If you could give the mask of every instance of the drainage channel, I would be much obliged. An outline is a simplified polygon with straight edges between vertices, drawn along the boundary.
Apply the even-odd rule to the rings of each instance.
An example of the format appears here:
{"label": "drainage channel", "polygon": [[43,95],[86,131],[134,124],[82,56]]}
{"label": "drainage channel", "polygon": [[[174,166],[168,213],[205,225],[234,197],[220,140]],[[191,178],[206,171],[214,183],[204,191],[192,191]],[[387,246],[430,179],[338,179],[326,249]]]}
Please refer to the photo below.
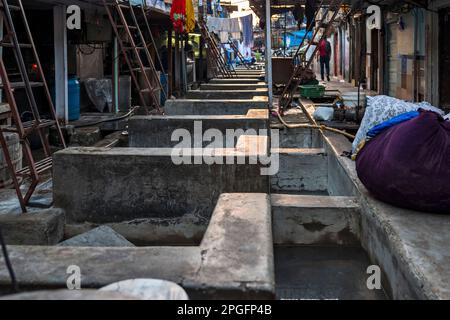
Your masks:
{"label": "drainage channel", "polygon": [[312,299],[351,300],[387,300],[383,290],[370,290],[367,286],[367,267],[371,264],[366,253],[362,248],[358,247],[314,246],[275,246],[274,252],[275,258],[276,299],[287,300],[308,300]]}

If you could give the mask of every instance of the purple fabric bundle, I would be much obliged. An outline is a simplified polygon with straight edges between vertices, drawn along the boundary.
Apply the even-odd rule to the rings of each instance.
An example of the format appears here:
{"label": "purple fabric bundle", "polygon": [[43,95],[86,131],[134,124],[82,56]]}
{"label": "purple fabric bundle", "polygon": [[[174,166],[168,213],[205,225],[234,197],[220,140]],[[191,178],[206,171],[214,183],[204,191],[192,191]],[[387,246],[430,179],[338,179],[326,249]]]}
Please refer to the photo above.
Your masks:
{"label": "purple fabric bundle", "polygon": [[439,115],[433,112],[420,110],[420,115],[413,119],[397,125],[387,130],[368,142],[358,155],[356,161],[356,167],[359,178],[369,191],[377,198],[385,202],[401,207],[421,211],[450,214],[450,121],[446,121]]}

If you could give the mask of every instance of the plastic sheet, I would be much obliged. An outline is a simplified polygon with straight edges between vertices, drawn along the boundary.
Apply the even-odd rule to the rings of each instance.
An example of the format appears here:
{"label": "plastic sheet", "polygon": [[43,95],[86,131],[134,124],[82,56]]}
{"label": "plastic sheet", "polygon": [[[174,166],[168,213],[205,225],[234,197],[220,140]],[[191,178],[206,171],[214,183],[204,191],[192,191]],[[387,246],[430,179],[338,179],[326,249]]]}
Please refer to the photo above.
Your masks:
{"label": "plastic sheet", "polygon": [[97,79],[89,78],[84,81],[87,94],[90,100],[95,107],[98,112],[112,112],[112,83],[111,79]]}

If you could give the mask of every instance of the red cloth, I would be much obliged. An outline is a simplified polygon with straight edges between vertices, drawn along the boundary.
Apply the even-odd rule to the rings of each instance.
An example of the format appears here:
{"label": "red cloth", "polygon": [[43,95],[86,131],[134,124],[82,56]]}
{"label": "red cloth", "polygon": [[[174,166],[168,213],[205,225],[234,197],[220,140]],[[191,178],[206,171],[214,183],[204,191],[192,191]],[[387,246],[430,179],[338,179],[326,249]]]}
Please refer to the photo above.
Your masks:
{"label": "red cloth", "polygon": [[321,57],[326,57],[328,56],[327,43],[325,39],[322,39],[319,45],[319,53]]}
{"label": "red cloth", "polygon": [[175,31],[180,33],[184,32],[184,27],[186,16],[186,0],[173,0],[171,9],[170,13],[170,17],[172,21],[173,25]]}

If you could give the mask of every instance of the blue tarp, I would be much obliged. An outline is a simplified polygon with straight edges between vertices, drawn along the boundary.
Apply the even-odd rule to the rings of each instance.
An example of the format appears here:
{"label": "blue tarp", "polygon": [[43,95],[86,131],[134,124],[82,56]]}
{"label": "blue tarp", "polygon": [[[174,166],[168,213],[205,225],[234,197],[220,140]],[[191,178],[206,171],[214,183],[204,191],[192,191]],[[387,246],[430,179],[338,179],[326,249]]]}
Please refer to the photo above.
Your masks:
{"label": "blue tarp", "polygon": [[368,138],[373,138],[375,137],[384,131],[388,129],[397,125],[415,118],[419,116],[421,114],[417,111],[411,111],[413,112],[408,112],[401,114],[386,121],[372,128],[367,134]]}
{"label": "blue tarp", "polygon": [[[305,29],[297,31],[287,33],[285,38],[289,38],[290,40],[289,46],[287,47],[298,47],[301,43],[304,37],[305,37],[306,31]],[[307,35],[307,39],[311,39],[313,35],[314,34],[310,31]]]}

